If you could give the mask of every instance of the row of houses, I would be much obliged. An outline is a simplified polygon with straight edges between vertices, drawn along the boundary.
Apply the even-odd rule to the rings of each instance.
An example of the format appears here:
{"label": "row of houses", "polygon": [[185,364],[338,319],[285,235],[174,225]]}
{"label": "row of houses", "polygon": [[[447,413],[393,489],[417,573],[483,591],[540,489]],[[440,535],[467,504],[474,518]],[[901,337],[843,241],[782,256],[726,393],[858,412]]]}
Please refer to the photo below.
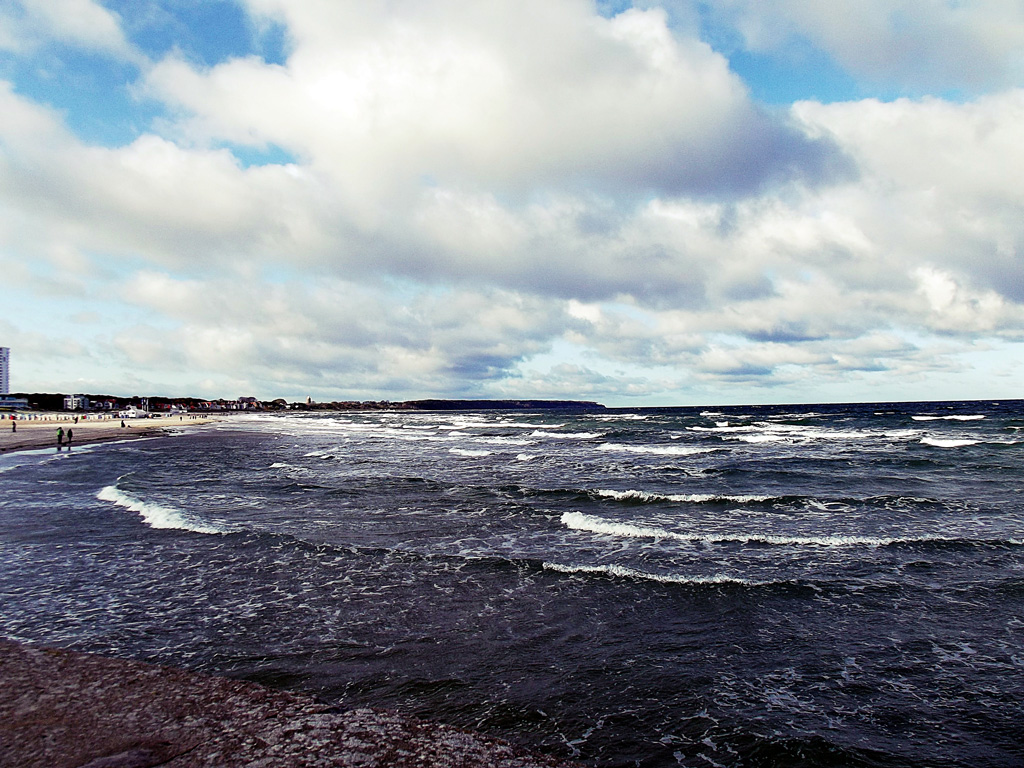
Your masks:
{"label": "row of houses", "polygon": [[264,403],[253,397],[243,397],[236,400],[200,400],[192,398],[139,398],[123,399],[104,397],[96,398],[81,394],[63,395],[63,407],[65,411],[117,412],[126,418],[133,418],[151,414],[168,415],[201,412],[247,411],[265,409]]}

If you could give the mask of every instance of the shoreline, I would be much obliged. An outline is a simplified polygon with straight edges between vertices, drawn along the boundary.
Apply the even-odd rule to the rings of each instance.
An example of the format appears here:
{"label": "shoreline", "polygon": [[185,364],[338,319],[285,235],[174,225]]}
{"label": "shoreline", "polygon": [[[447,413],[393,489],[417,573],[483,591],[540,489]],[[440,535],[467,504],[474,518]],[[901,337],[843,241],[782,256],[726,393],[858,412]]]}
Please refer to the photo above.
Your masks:
{"label": "shoreline", "polygon": [[409,768],[569,768],[574,764],[524,750],[497,738],[379,710],[363,708],[344,711],[306,695],[268,688],[257,683],[184,671],[174,668],[0,639],[0,768],[240,768],[247,766]]}
{"label": "shoreline", "polygon": [[[33,413],[31,419],[19,419],[15,421],[0,416],[0,454],[21,451],[51,448],[57,450],[57,428],[62,428],[66,434],[69,428],[73,430],[73,442],[70,448],[65,445],[64,450],[97,443],[128,439],[166,435],[169,428],[183,428],[211,423],[220,420],[218,416],[203,415],[163,416],[145,419],[124,419],[124,428],[120,418],[80,418],[76,424],[73,416],[55,413]],[[16,424],[16,431],[11,428]]]}

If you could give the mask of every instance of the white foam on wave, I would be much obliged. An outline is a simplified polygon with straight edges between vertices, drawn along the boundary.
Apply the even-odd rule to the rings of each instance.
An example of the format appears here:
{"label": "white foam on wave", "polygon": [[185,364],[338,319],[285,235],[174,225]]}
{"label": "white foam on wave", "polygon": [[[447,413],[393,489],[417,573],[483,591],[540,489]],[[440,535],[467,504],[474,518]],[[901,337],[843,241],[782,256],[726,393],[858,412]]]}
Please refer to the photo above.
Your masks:
{"label": "white foam on wave", "polygon": [[665,501],[687,503],[730,502],[741,503],[768,502],[776,497],[764,495],[727,495],[705,494],[660,494],[637,490],[628,490],[622,491],[601,489],[594,492],[599,496],[617,500],[651,502]]}
{"label": "white foam on wave", "polygon": [[517,455],[517,461],[525,462],[533,460],[536,456],[532,454],[521,453]]}
{"label": "white foam on wave", "polygon": [[578,433],[545,432],[535,431],[530,435],[537,437],[551,437],[559,439],[571,439],[588,440],[602,437],[607,433],[599,432],[576,432]]}
{"label": "white foam on wave", "polygon": [[917,415],[910,417],[916,421],[950,420],[959,421],[968,421],[981,420],[986,418],[986,416],[982,414],[974,414],[970,415],[949,415],[945,416],[923,415]]}
{"label": "white foam on wave", "polygon": [[614,443],[605,443],[598,446],[598,450],[659,455],[669,455],[680,456],[701,454],[710,452],[712,448],[671,445],[634,445]]}
{"label": "white foam on wave", "polygon": [[449,448],[449,452],[455,455],[470,457],[480,457],[492,455],[492,451],[455,448]]}
{"label": "white foam on wave", "polygon": [[675,539],[686,541],[695,541],[698,537],[690,536],[671,532],[661,528],[607,520],[578,512],[564,512],[561,517],[561,522],[570,529],[594,533],[631,538],[642,538]]}
{"label": "white foam on wave", "polygon": [[537,441],[524,438],[516,438],[500,436],[476,436],[471,439],[471,442],[504,445],[524,446],[535,445]]}
{"label": "white foam on wave", "polygon": [[936,447],[949,448],[954,448],[975,445],[983,441],[972,439],[950,439],[927,437],[923,437],[920,442],[924,444]]}
{"label": "white foam on wave", "polygon": [[190,521],[180,511],[170,508],[140,500],[122,491],[115,484],[101,489],[95,496],[100,500],[110,502],[140,515],[145,523],[153,528],[162,529],[177,529],[206,534],[216,534],[225,532],[218,528]]}
{"label": "white foam on wave", "polygon": [[515,428],[541,430],[555,430],[564,426],[564,424],[539,424],[524,422],[502,421],[500,420],[493,425],[503,428]]}
{"label": "white foam on wave", "polygon": [[570,529],[600,534],[629,538],[651,538],[663,540],[675,540],[692,543],[715,543],[763,544],[777,546],[805,546],[838,547],[865,546],[877,547],[900,543],[935,541],[943,539],[874,537],[846,535],[800,536],[780,536],[737,532],[733,534],[695,534],[674,532],[658,527],[611,521],[577,512],[565,512],[560,521]]}
{"label": "white foam on wave", "polygon": [[734,584],[746,586],[754,585],[754,583],[746,580],[722,575],[708,576],[688,576],[673,574],[654,574],[614,564],[597,566],[552,563],[544,561],[543,569],[570,574],[589,574],[593,573],[617,577],[660,582],[665,583],[702,585],[711,584]]}
{"label": "white foam on wave", "polygon": [[755,444],[764,443],[807,443],[815,441],[838,441],[882,439],[908,439],[917,436],[921,432],[910,429],[880,431],[868,430],[836,430],[814,426],[768,423],[763,422],[755,425],[744,425],[730,426],[724,422],[715,427],[693,426],[686,428],[691,431],[723,435],[743,442]]}

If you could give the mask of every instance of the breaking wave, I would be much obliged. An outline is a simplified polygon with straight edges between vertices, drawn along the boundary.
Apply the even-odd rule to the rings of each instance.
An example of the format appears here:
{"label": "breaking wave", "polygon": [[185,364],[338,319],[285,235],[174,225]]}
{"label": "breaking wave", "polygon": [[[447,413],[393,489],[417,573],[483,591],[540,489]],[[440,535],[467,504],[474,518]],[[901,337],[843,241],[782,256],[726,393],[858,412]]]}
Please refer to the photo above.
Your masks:
{"label": "breaking wave", "polygon": [[600,489],[592,492],[597,496],[616,500],[643,503],[673,502],[684,503],[698,503],[696,504],[719,502],[730,503],[761,503],[775,500],[780,498],[768,495],[728,495],[706,494],[661,494],[637,490],[628,490],[622,491]]}
{"label": "breaking wave", "polygon": [[921,439],[922,444],[930,445],[935,447],[952,448],[976,445],[983,441],[972,439],[949,439],[926,437]]}
{"label": "breaking wave", "polygon": [[672,445],[634,445],[614,443],[604,443],[597,448],[603,451],[612,451],[632,453],[660,455],[673,455],[678,456],[693,455],[712,452],[713,448]]}
{"label": "breaking wave", "polygon": [[654,574],[614,564],[597,566],[583,565],[569,565],[547,562],[543,562],[543,569],[569,574],[598,574],[621,578],[677,584],[702,585],[725,585],[758,586],[759,583],[743,579],[723,575],[707,576],[688,576],[672,574]]}
{"label": "breaking wave", "polygon": [[664,540],[674,540],[691,543],[709,543],[714,544],[731,543],[780,546],[852,547],[858,546],[881,547],[897,544],[955,542],[957,539],[945,539],[941,537],[881,537],[846,535],[788,536],[765,534],[748,534],[740,532],[724,534],[681,533],[654,526],[612,521],[577,512],[562,513],[561,522],[572,530],[629,538],[650,538]]}
{"label": "breaking wave", "polygon": [[191,521],[180,511],[153,503],[140,500],[111,485],[101,489],[96,495],[99,500],[109,502],[140,515],[144,522],[154,529],[175,529],[207,534],[217,534],[226,532],[216,527]]}

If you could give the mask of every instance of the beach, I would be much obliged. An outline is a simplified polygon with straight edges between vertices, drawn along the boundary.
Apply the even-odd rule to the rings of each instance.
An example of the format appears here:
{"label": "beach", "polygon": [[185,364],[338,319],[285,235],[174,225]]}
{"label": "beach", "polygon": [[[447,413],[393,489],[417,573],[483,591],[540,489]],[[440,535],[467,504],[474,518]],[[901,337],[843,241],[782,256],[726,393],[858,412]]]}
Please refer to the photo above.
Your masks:
{"label": "beach", "polygon": [[147,768],[158,765],[170,768],[231,768],[245,766],[337,767],[352,766],[495,768],[555,768],[566,763],[527,753],[501,741],[443,725],[430,724],[371,709],[340,711],[309,696],[274,690],[256,684],[136,662],[15,643],[0,639],[0,673],[5,683],[0,689],[0,768]]}
{"label": "beach", "polygon": [[[24,413],[15,421],[11,421],[8,414],[3,414],[0,420],[0,453],[51,447],[57,449],[57,431],[59,427],[66,433],[69,429],[73,430],[72,451],[75,446],[93,443],[154,436],[171,427],[177,428],[204,424],[214,420],[217,416],[187,414],[141,419],[122,419],[115,417],[79,416],[77,423],[73,414],[33,412],[28,419]],[[12,424],[16,424],[16,430],[12,429]]]}

